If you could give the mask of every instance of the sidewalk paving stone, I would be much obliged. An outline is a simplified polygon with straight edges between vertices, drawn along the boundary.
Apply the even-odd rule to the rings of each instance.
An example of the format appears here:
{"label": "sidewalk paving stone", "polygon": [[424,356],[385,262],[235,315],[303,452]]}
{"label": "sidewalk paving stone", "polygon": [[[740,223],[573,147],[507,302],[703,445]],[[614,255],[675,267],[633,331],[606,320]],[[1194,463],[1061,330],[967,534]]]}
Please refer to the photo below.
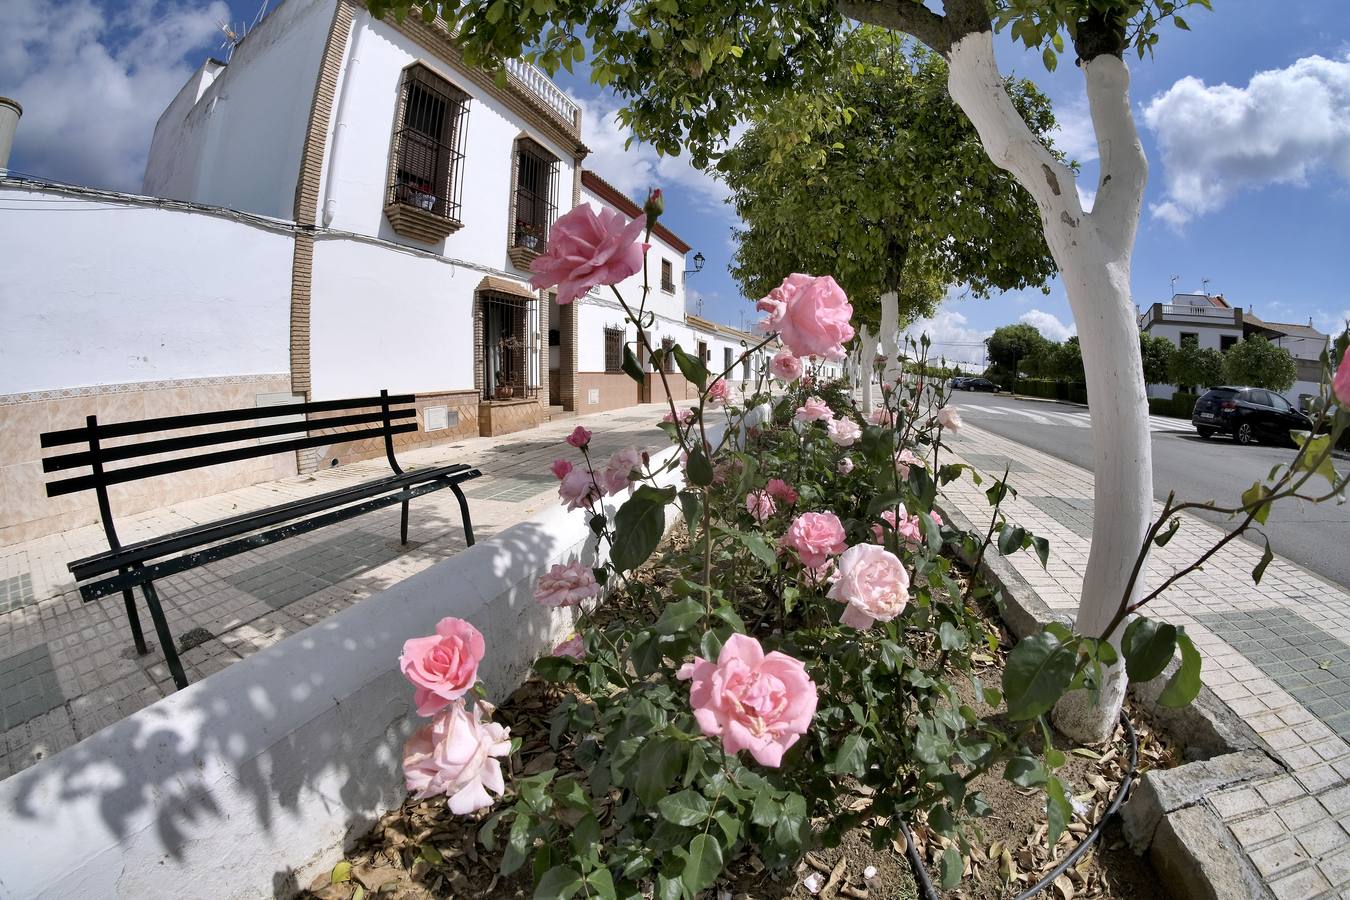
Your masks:
{"label": "sidewalk paving stone", "polygon": [[[1254,545],[1235,540],[1213,557],[1204,568],[1181,579],[1150,605],[1149,614],[1186,627],[1204,658],[1202,681],[1253,729],[1287,774],[1210,795],[1204,801],[1226,826],[1274,895],[1280,898],[1350,898],[1350,658],[1350,593],[1277,555],[1257,587],[1249,575],[1262,553]],[[1044,570],[1030,550],[1007,558],[1038,598],[1057,614],[1075,613],[1092,532],[1092,475],[1088,471],[968,424],[949,443],[954,454],[986,475],[999,477],[1010,458],[1019,463],[1009,480],[1019,494],[1004,501],[1007,518],[1051,540],[1050,565]],[[1156,585],[1213,545],[1222,533],[1216,526],[1185,515],[1183,527],[1165,548],[1153,548],[1150,583]],[[989,509],[984,489],[965,478],[944,487],[944,498],[974,522],[988,521]]]}
{"label": "sidewalk paving stone", "polygon": [[[0,548],[0,779],[8,776],[174,691],[144,602],[137,597],[150,654],[136,655],[120,595],[84,604],[66,567],[70,561],[107,549],[101,525],[91,525]],[[458,503],[449,490],[425,495],[412,502],[408,545],[399,544],[399,509],[395,506],[155,582],[190,679],[195,681],[329,617],[465,548]],[[461,462],[480,467],[484,477],[466,483],[476,536],[481,541],[557,502],[549,465],[557,456],[575,456],[562,440],[580,423],[593,432],[590,457],[601,462],[626,445],[656,451],[670,443],[657,424],[669,406],[649,403],[627,411],[556,420],[531,430],[495,438],[471,438],[399,454],[405,469]],[[387,475],[387,463],[381,458],[246,487],[116,519],[124,543]]]}

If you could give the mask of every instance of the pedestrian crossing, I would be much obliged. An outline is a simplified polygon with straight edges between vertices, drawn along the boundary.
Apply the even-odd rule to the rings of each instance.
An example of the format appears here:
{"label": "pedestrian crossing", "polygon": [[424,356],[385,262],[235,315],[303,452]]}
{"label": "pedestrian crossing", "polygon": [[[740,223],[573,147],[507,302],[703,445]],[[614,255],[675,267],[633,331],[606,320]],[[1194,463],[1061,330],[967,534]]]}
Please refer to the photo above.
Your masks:
{"label": "pedestrian crossing", "polygon": [[[1053,411],[1046,409],[1026,409],[988,406],[970,403],[962,403],[957,406],[964,413],[968,412],[975,417],[985,415],[1026,419],[1038,424],[1087,428],[1091,428],[1091,417],[1088,411],[1074,412]],[[1193,432],[1193,425],[1183,420],[1149,415],[1149,428],[1151,432]]]}

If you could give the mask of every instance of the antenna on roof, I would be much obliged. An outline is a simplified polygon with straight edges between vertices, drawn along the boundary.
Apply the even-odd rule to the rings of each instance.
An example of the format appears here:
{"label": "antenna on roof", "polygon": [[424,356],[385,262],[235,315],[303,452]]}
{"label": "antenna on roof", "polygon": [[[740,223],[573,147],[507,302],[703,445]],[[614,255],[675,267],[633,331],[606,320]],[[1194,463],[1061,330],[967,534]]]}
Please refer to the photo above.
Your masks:
{"label": "antenna on roof", "polygon": [[1174,274],[1170,280],[1170,291],[1169,298],[1176,295],[1175,286],[1177,281],[1179,280],[1180,276]]}
{"label": "antenna on roof", "polygon": [[1202,281],[1202,290],[1206,297],[1210,296],[1209,295],[1208,285],[1211,279],[1205,277]]}
{"label": "antenna on roof", "polygon": [[224,20],[218,21],[217,26],[226,38],[219,46],[227,63],[231,60],[234,49],[246,38],[248,34],[265,16],[269,0],[263,0],[254,18],[250,23],[235,25]]}

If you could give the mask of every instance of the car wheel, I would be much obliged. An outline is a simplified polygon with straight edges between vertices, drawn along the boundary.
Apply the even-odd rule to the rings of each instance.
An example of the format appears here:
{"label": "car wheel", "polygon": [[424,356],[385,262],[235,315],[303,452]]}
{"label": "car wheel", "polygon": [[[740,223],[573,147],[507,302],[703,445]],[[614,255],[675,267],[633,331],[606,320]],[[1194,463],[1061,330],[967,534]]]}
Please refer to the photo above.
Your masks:
{"label": "car wheel", "polygon": [[1255,439],[1252,427],[1249,423],[1241,423],[1237,428],[1235,432],[1235,438],[1237,442],[1244,445],[1251,444]]}
{"label": "car wheel", "polygon": [[1211,428],[1197,428],[1197,431],[1200,438],[1208,440],[1215,434],[1215,430]]}

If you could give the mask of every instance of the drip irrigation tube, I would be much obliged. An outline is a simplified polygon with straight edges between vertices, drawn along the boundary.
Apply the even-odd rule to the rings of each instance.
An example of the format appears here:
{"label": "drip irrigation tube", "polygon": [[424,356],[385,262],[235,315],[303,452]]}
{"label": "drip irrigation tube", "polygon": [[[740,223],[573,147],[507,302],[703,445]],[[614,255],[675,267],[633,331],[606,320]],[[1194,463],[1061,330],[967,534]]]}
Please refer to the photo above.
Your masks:
{"label": "drip irrigation tube", "polygon": [[[1047,874],[1025,891],[1014,896],[1011,900],[1029,900],[1052,884],[1054,880],[1076,862],[1100,836],[1105,826],[1116,813],[1128,795],[1136,774],[1138,754],[1137,736],[1131,722],[1123,709],[1120,716],[1128,737],[1130,754],[1129,767],[1110,803],[1100,819],[1075,848]],[[901,820],[901,826],[906,842],[906,853],[925,900],[941,900],[941,896],[933,884],[923,860],[918,853],[913,835],[905,821]]]}

